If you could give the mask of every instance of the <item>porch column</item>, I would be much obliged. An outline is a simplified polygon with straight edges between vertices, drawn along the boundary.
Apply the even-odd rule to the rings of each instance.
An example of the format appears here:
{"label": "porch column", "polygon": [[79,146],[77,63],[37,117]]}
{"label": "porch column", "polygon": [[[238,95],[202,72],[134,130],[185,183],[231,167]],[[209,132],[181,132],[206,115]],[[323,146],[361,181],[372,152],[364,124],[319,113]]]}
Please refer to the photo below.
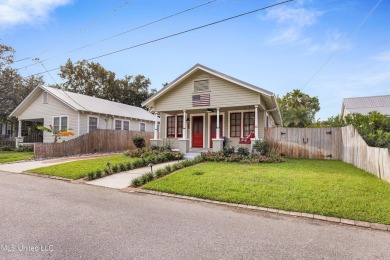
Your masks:
{"label": "porch column", "polygon": [[181,138],[186,139],[187,139],[187,130],[186,126],[187,124],[186,119],[187,117],[186,110],[183,110],[183,137]]}
{"label": "porch column", "polygon": [[258,121],[258,107],[259,106],[255,105],[255,139],[258,139],[259,137]]}
{"label": "porch column", "polygon": [[18,137],[22,137],[22,120],[19,120],[18,123]]}
{"label": "porch column", "polygon": [[152,139],[156,139],[154,140],[158,139],[158,115],[159,114],[155,113],[155,119],[154,134],[154,138]]}
{"label": "porch column", "polygon": [[220,139],[220,123],[219,125],[220,121],[219,119],[220,117],[219,108],[217,108],[217,118],[216,122],[217,120],[216,125],[216,139]]}

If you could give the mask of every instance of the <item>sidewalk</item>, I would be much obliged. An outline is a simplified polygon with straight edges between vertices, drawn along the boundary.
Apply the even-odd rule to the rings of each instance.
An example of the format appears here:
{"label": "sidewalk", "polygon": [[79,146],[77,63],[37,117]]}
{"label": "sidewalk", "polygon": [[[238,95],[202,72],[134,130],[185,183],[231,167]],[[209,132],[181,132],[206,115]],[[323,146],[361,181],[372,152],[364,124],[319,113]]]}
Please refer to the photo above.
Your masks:
{"label": "sidewalk", "polygon": [[69,162],[81,160],[92,159],[107,156],[111,156],[116,154],[111,153],[109,154],[95,154],[82,156],[72,157],[68,157],[56,158],[44,160],[37,160],[18,162],[12,163],[0,164],[0,171],[16,173],[21,173],[28,170],[36,168],[50,166],[64,163]]}
{"label": "sidewalk", "polygon": [[[86,182],[87,184],[106,187],[110,188],[121,189],[128,187],[131,183],[132,180],[146,173],[150,172],[150,167],[143,167],[141,168],[140,168],[107,176],[102,178]],[[155,171],[168,165],[171,165],[177,163],[177,161],[170,161],[172,162],[168,162],[154,165],[153,167],[153,171]]]}

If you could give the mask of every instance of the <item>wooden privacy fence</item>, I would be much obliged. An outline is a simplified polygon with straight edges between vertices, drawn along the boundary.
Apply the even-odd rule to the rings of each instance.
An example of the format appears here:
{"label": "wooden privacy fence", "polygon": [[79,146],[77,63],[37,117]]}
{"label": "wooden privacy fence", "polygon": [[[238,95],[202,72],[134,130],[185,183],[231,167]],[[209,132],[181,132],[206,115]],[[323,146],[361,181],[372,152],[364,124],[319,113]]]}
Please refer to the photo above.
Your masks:
{"label": "wooden privacy fence", "polygon": [[146,147],[150,147],[150,140],[153,136],[154,133],[146,132],[111,130],[96,130],[92,132],[62,143],[35,143],[34,148],[35,158],[39,158],[58,157],[94,153],[115,152],[119,152],[131,149],[135,149],[132,139],[134,136],[139,135],[145,138],[146,143]]}
{"label": "wooden privacy fence", "polygon": [[390,182],[390,156],[389,149],[385,148],[377,148],[368,146],[352,125],[339,128],[270,128],[265,131],[265,140],[269,142],[274,147],[278,148],[280,153],[288,157],[297,158],[322,159],[330,159],[341,160],[352,164],[357,167],[373,174],[379,178]]}

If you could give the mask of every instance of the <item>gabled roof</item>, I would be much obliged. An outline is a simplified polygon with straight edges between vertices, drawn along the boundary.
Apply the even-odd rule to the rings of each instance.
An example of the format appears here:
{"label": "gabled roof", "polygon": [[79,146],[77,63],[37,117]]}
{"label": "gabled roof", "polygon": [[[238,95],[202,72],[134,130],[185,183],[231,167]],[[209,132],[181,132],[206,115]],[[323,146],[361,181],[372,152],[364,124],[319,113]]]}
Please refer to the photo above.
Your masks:
{"label": "gabled roof", "polygon": [[175,79],[171,83],[164,87],[152,96],[142,103],[142,107],[143,106],[153,107],[153,102],[158,98],[163,95],[168,91],[176,86],[181,82],[186,79],[194,73],[199,70],[201,70],[213,75],[231,82],[243,87],[257,92],[268,99],[271,99],[272,107],[266,108],[273,111],[272,112],[274,119],[278,125],[282,124],[281,116],[275,94],[274,93],[264,89],[243,81],[228,75],[207,67],[198,63]]}
{"label": "gabled roof", "polygon": [[131,118],[149,121],[154,121],[155,119],[154,115],[143,109],[142,108],[111,101],[103,99],[80,94],[62,90],[50,87],[42,86],[37,86],[29,95],[9,116],[13,116],[18,117],[24,110],[28,108],[29,104],[38,97],[41,93],[45,91],[74,110],[77,111],[89,112],[94,113],[122,117]]}
{"label": "gabled roof", "polygon": [[385,114],[390,115],[390,95],[385,95],[381,96],[358,97],[352,98],[345,98],[343,101],[342,110],[342,114],[345,108],[349,113],[356,113],[367,114],[371,111],[377,111],[383,114]]}

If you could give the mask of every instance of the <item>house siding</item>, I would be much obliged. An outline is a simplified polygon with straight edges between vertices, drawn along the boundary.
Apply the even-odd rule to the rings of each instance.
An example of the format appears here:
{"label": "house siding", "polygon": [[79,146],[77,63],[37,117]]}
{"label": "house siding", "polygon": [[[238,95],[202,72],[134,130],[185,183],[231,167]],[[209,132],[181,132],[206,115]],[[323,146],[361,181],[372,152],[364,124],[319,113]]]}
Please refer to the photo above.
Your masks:
{"label": "house siding", "polygon": [[209,81],[210,91],[206,92],[198,92],[201,93],[210,93],[210,106],[205,106],[201,108],[229,107],[233,104],[236,106],[245,106],[259,104],[260,98],[260,94],[256,92],[235,84],[231,82],[202,71],[198,71],[188,78],[170,90],[161,97],[155,100],[155,107],[156,111],[176,111],[179,103],[181,109],[195,109],[192,105],[192,94],[199,94],[194,92],[194,81],[199,80],[208,79]]}
{"label": "house siding", "polygon": [[[48,103],[43,103],[43,92],[35,98],[28,107],[18,117],[19,120],[44,119],[44,126],[48,127],[53,124],[53,117],[58,116],[68,116],[68,128],[73,128],[72,132],[74,132],[77,136],[78,122],[78,111],[74,110],[60,101],[55,97],[49,94]],[[54,138],[52,134],[44,131],[43,136],[43,142],[53,142]],[[69,140],[75,137],[71,136],[63,136],[60,140]]]}

